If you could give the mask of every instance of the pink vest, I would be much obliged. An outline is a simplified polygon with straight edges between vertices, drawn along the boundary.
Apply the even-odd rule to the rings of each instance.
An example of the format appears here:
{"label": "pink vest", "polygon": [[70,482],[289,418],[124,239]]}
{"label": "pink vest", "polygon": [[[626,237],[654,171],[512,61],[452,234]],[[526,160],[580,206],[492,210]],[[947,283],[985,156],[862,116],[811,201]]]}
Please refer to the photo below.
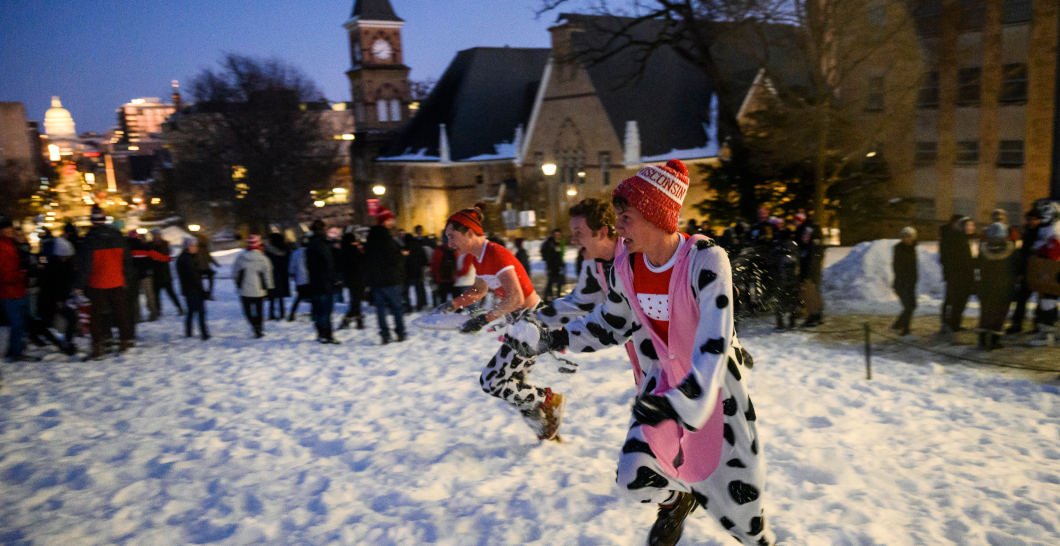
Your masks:
{"label": "pink vest", "polygon": [[[634,292],[633,274],[628,253],[622,246],[615,261],[616,273],[624,285],[631,307],[638,322],[648,330],[662,368],[658,383],[652,394],[663,394],[681,384],[691,369],[695,340],[700,314],[691,286],[690,271],[691,252],[697,241],[708,239],[701,235],[695,235],[683,244],[673,268],[668,292],[670,316],[669,340],[662,340],[652,327]],[[670,475],[689,483],[699,482],[709,477],[719,464],[723,445],[723,424],[722,399],[719,386],[718,401],[711,416],[703,427],[695,432],[688,431],[674,421],[667,420],[654,427],[642,425],[642,432],[662,468]],[[638,388],[642,379],[639,363],[631,346],[626,345],[634,367]]]}

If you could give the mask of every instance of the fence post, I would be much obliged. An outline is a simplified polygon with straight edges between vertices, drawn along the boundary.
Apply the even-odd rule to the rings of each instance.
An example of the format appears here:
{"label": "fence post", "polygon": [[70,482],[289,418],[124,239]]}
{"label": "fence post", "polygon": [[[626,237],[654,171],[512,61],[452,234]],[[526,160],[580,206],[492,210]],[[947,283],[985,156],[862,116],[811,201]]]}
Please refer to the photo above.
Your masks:
{"label": "fence post", "polygon": [[864,325],[864,338],[865,350],[866,372],[867,381],[872,379],[871,358],[871,328],[870,324],[866,322]]}

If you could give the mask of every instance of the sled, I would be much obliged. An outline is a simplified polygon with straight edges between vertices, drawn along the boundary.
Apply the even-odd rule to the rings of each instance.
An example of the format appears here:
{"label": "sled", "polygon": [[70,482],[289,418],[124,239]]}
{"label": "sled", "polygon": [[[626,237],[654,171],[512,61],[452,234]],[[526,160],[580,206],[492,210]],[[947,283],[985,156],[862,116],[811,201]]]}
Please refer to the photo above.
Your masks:
{"label": "sled", "polygon": [[471,318],[470,315],[450,313],[451,314],[427,314],[419,316],[411,321],[412,325],[422,329],[431,330],[458,330]]}
{"label": "sled", "polygon": [[1060,295],[1060,262],[1038,257],[1032,257],[1028,259],[1027,268],[1027,275],[1028,287],[1032,291],[1050,295]]}

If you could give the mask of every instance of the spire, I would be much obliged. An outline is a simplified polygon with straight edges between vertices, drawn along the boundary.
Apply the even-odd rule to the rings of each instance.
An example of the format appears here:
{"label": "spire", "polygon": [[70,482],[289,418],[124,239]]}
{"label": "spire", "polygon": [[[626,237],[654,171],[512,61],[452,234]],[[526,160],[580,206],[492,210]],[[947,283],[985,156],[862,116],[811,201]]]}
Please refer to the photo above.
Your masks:
{"label": "spire", "polygon": [[175,107],[175,109],[178,113],[182,108],[182,101],[181,96],[179,90],[179,84],[178,80],[172,80],[172,93],[171,98]]}
{"label": "spire", "polygon": [[393,9],[389,0],[355,0],[351,17],[351,19],[357,19],[365,21],[385,21],[404,22],[396,14]]}
{"label": "spire", "polygon": [[451,163],[450,147],[446,129],[446,124],[439,124],[439,154],[441,163]]}
{"label": "spire", "polygon": [[626,129],[624,143],[625,164],[635,164],[641,162],[641,145],[638,124],[636,120],[629,120],[626,124]]}

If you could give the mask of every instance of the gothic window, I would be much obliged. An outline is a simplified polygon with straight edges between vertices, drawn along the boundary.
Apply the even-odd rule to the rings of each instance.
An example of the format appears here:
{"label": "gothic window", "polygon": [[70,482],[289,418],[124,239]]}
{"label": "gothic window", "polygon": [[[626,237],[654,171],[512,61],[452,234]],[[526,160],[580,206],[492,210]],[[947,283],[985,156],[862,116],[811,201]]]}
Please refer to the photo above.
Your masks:
{"label": "gothic window", "polygon": [[610,152],[600,152],[599,156],[602,184],[605,187],[609,185],[610,181]]}
{"label": "gothic window", "polygon": [[388,114],[388,106],[387,101],[383,100],[378,100],[376,104],[377,118],[379,122],[385,122],[389,121]]}
{"label": "gothic window", "polygon": [[365,104],[359,101],[355,103],[355,119],[357,123],[364,123],[366,113]]}
{"label": "gothic window", "polygon": [[401,109],[400,102],[396,99],[391,99],[389,105],[390,103],[390,121],[401,121]]}

